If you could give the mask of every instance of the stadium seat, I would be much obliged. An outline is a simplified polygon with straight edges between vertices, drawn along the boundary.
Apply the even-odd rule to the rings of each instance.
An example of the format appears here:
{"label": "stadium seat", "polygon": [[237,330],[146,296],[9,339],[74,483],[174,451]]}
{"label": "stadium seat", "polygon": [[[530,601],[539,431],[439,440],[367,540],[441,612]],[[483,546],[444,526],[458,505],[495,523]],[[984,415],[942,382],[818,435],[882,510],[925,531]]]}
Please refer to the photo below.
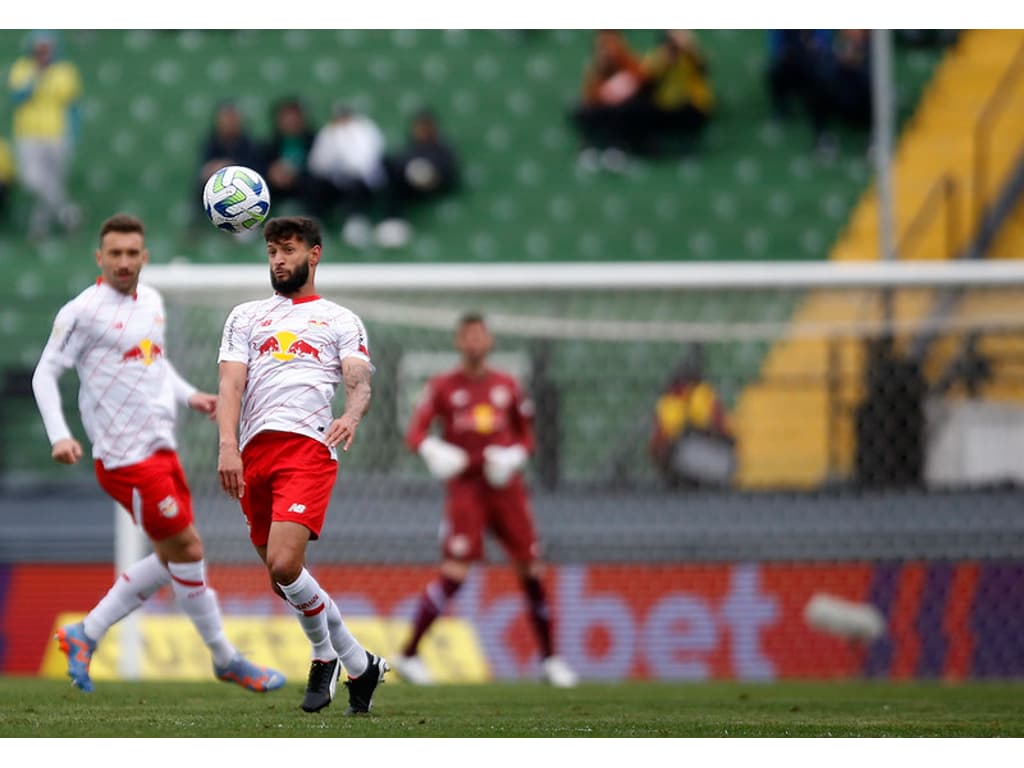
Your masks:
{"label": "stadium seat", "polygon": [[[296,92],[308,102],[315,123],[324,120],[332,103],[344,100],[373,115],[393,144],[403,140],[408,116],[420,104],[433,106],[465,161],[467,185],[459,196],[414,213],[415,238],[400,253],[343,248],[337,232],[327,232],[326,249],[349,261],[746,260],[826,258],[870,175],[864,156],[850,143],[833,166],[821,167],[812,159],[807,125],[771,122],[763,80],[765,32],[756,30],[713,30],[697,32],[708,56],[720,107],[699,147],[691,155],[630,163],[622,174],[583,172],[576,163],[580,144],[565,115],[576,99],[593,39],[590,31],[350,30],[68,30],[63,45],[84,76],[83,127],[72,178],[72,191],[85,205],[85,222],[79,233],[38,245],[27,243],[13,227],[0,233],[0,253],[36,252],[33,271],[0,286],[0,298],[17,318],[0,349],[0,366],[35,361],[57,306],[92,280],[96,228],[111,213],[122,209],[144,217],[153,262],[249,262],[254,250],[229,241],[211,227],[194,241],[184,238],[184,228],[196,209],[193,179],[199,147],[217,102],[233,97],[239,101],[257,137],[268,134],[270,104],[280,96]],[[939,55],[897,53],[900,117],[907,118]],[[21,46],[23,31],[0,29],[0,49],[12,55]],[[732,377],[754,375],[755,360],[721,363]],[[652,46],[654,31],[630,30],[627,35],[639,51]],[[15,199],[16,210],[24,211],[25,199]]]}

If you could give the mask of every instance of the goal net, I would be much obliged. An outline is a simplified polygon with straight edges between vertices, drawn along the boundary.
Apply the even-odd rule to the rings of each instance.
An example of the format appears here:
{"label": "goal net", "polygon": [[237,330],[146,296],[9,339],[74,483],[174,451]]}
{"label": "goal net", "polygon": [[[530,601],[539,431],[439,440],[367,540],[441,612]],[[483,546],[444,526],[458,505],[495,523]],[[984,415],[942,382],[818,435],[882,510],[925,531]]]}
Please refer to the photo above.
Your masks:
{"label": "goal net", "polygon": [[[927,489],[1015,481],[1021,473],[1012,458],[1020,416],[1024,343],[1024,269],[1012,262],[916,263],[818,263],[501,265],[321,265],[317,273],[318,293],[359,313],[367,328],[376,371],[372,406],[352,451],[342,456],[335,503],[360,519],[393,521],[389,550],[353,548],[356,558],[402,558],[403,535],[437,523],[440,490],[401,442],[412,406],[427,377],[456,365],[452,341],[454,322],[467,310],[483,312],[498,341],[491,363],[516,373],[536,403],[537,452],[527,473],[532,487],[547,499],[576,494],[633,494],[632,508],[679,486],[743,493],[907,486]],[[270,294],[267,267],[150,265],[145,279],[163,292],[167,303],[169,354],[184,376],[202,388],[216,392],[218,344],[226,315],[235,304]],[[211,510],[206,524],[218,558],[250,557],[238,512],[219,490],[216,473],[216,431],[201,418],[184,418],[179,429],[182,455],[199,510]],[[711,431],[706,404],[681,405],[671,387],[692,373],[708,384],[721,405],[730,440],[716,442],[688,436]],[[670,439],[687,432],[694,477],[679,477],[680,450],[667,462],[654,456],[658,429]],[[416,550],[429,560],[434,548]]]}

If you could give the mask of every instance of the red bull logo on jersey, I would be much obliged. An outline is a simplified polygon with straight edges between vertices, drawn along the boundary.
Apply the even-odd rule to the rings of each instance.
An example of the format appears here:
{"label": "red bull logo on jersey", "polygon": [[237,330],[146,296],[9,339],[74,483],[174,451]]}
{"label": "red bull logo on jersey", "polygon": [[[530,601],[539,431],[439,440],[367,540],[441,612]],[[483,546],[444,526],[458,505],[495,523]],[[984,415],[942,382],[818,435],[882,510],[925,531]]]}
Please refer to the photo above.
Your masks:
{"label": "red bull logo on jersey", "polygon": [[488,404],[482,403],[474,406],[472,410],[472,415],[475,431],[481,434],[490,434],[496,431],[497,427],[496,411]]}
{"label": "red bull logo on jersey", "polygon": [[300,356],[312,357],[319,361],[319,350],[300,338],[294,332],[282,331],[269,336],[257,349],[259,355],[269,354],[274,358],[281,361],[288,361]]}
{"label": "red bull logo on jersey", "polygon": [[455,431],[475,433],[481,435],[491,435],[506,429],[508,425],[507,418],[505,411],[496,410],[490,403],[478,403],[466,408],[456,408],[452,418],[452,426]]}
{"label": "red bull logo on jersey", "polygon": [[134,347],[123,353],[122,358],[122,362],[139,361],[148,367],[158,358],[162,356],[163,352],[162,348],[147,338],[142,340]]}

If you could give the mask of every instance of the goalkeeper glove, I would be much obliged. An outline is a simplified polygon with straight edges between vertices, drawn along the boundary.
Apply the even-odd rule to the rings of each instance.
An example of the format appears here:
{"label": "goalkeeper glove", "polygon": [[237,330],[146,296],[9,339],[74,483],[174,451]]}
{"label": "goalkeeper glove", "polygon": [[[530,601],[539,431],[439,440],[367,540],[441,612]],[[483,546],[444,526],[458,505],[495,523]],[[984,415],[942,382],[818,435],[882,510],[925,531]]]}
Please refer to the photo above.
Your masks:
{"label": "goalkeeper glove", "polygon": [[440,480],[447,480],[462,472],[469,463],[468,455],[464,450],[435,436],[429,436],[420,443],[418,452],[423,459],[431,475]]}
{"label": "goalkeeper glove", "polygon": [[488,446],[483,450],[484,460],[484,473],[488,482],[492,487],[499,488],[504,487],[518,470],[525,464],[527,457],[526,449],[520,443],[510,446]]}

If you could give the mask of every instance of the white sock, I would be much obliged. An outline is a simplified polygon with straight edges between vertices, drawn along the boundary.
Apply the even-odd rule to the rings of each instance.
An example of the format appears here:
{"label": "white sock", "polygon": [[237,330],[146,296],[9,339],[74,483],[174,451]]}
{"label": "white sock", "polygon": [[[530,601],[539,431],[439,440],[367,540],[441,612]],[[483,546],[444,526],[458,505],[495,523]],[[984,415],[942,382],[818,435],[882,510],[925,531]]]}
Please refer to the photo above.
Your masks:
{"label": "white sock", "polygon": [[331,598],[304,567],[298,578],[291,585],[278,584],[288,600],[295,610],[301,626],[312,646],[312,659],[327,661],[337,658],[338,654],[332,646],[325,609]]}
{"label": "white sock", "polygon": [[333,599],[328,598],[328,602],[326,610],[328,627],[331,643],[337,653],[350,677],[360,677],[369,665],[365,649],[361,646],[348,629]]}
{"label": "white sock", "polygon": [[205,643],[211,651],[215,664],[222,667],[228,664],[236,654],[236,649],[226,638],[215,591],[206,585],[204,562],[200,560],[195,562],[175,563],[168,563],[173,590],[181,608],[187,613]]}
{"label": "white sock", "polygon": [[86,635],[95,642],[99,641],[113,625],[141,606],[150,597],[170,581],[171,576],[155,554],[151,554],[132,565],[121,574],[105,595],[87,615],[84,620],[84,627]]}

